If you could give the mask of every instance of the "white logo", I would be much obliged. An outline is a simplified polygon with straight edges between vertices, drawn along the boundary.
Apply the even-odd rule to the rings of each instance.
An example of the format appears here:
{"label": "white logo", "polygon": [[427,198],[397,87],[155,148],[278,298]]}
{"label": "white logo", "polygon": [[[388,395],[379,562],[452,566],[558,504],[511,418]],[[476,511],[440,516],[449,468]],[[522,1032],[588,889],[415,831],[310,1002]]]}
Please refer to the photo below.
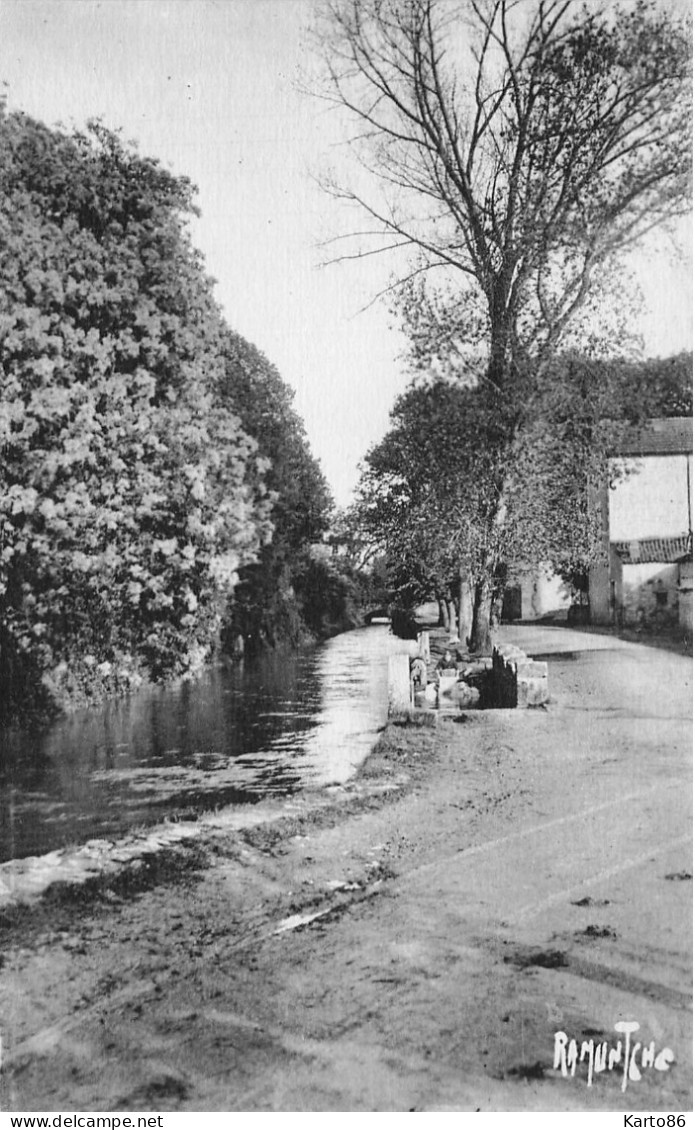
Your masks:
{"label": "white logo", "polygon": [[647,1044],[631,1040],[631,1036],[639,1030],[640,1024],[634,1021],[619,1021],[613,1027],[625,1040],[620,1039],[612,1046],[606,1041],[595,1043],[593,1039],[585,1040],[579,1043],[562,1031],[556,1031],[554,1039],[554,1069],[560,1069],[563,1077],[575,1076],[578,1064],[587,1063],[587,1085],[591,1087],[595,1075],[621,1067],[623,1075],[621,1090],[626,1092],[628,1081],[636,1082],[642,1078],[642,1072],[651,1069],[661,1072],[666,1072],[675,1059],[673,1051],[666,1046],[657,1053],[654,1040]]}

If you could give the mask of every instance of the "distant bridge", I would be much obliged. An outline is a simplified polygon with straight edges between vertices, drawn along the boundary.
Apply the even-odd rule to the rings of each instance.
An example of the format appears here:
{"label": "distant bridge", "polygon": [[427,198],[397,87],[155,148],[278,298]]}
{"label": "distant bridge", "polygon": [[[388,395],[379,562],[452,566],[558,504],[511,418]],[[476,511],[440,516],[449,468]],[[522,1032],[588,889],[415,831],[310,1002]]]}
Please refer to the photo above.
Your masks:
{"label": "distant bridge", "polygon": [[370,625],[375,621],[379,622],[383,620],[388,620],[390,623],[391,615],[389,607],[380,607],[375,609],[374,609],[365,614],[364,619],[365,625]]}

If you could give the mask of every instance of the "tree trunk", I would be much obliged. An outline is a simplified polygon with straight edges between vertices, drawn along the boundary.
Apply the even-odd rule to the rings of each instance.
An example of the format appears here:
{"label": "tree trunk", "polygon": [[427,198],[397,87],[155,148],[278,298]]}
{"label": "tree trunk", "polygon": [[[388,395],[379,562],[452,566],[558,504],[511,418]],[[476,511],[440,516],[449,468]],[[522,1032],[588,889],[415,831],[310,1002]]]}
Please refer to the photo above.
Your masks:
{"label": "tree trunk", "polygon": [[500,393],[507,383],[511,332],[511,326],[508,302],[508,278],[500,274],[494,293],[489,298],[489,305],[491,329],[491,339],[487,373],[487,379]]}
{"label": "tree trunk", "polygon": [[491,626],[492,587],[490,579],[484,579],[476,584],[473,617],[473,624],[470,651],[475,654],[490,655],[492,651]]}
{"label": "tree trunk", "polygon": [[456,609],[454,602],[448,598],[446,602],[448,614],[448,622],[447,629],[451,636],[455,635],[457,630]]}
{"label": "tree trunk", "polygon": [[439,617],[438,626],[443,627],[448,630],[449,626],[448,608],[446,603],[443,598],[438,596],[437,601],[439,609]]}
{"label": "tree trunk", "polygon": [[473,619],[473,593],[469,578],[462,572],[459,579],[459,637],[460,641],[465,647],[469,647],[469,641],[472,635]]}

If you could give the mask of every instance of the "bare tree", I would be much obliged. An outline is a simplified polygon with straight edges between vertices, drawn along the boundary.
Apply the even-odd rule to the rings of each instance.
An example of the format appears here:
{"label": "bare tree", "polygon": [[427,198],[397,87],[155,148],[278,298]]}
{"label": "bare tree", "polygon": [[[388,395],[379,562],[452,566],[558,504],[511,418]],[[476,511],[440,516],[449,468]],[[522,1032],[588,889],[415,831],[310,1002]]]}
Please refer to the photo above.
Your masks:
{"label": "bare tree", "polygon": [[[506,440],[511,443],[529,404],[527,376],[558,349],[577,315],[599,287],[606,265],[652,230],[687,212],[690,206],[690,34],[684,22],[642,0],[629,4],[582,6],[578,0],[324,0],[319,27],[327,84],[326,96],[351,113],[359,127],[352,141],[360,162],[373,177],[359,176],[360,188],[332,184],[333,192],[360,205],[374,221],[357,255],[406,246],[418,254],[406,276],[446,265],[465,302],[479,302],[487,356],[485,376],[493,408],[507,420]],[[476,598],[475,647],[489,642],[490,584],[481,577]],[[504,522],[504,485],[501,481],[490,524]]]}

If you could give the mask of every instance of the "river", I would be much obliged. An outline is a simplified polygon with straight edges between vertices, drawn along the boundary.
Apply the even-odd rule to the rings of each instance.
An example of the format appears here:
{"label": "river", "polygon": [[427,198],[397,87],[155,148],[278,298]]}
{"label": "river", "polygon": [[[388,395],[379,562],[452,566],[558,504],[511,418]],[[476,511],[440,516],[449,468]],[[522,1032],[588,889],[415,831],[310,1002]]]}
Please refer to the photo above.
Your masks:
{"label": "river", "polygon": [[44,853],[96,837],[111,837],[167,819],[182,819],[225,806],[255,803],[266,797],[346,781],[366,757],[387,717],[387,659],[391,650],[405,647],[382,625],[347,632],[310,650],[269,654],[231,666],[211,667],[200,679],[168,688],[149,688],[98,709],[82,710],[39,731],[12,729],[0,732],[0,856],[2,861]]}

